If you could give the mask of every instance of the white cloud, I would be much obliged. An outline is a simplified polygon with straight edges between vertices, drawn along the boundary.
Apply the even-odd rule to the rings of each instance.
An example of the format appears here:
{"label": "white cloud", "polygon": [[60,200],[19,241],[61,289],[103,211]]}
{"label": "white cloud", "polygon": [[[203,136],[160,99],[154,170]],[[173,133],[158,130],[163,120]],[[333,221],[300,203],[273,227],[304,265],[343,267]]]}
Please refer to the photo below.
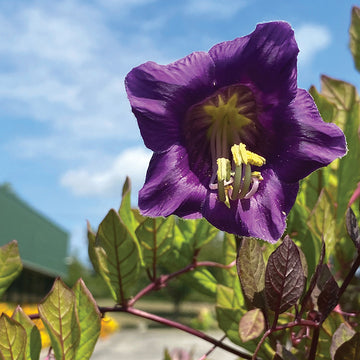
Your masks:
{"label": "white cloud", "polygon": [[133,187],[133,193],[136,193],[144,182],[147,167],[152,153],[143,148],[138,148],[131,148],[126,150],[116,157],[113,162],[106,167],[84,167],[74,170],[67,171],[61,178],[61,185],[70,189],[77,196],[105,197],[118,196],[121,192],[122,186],[126,176],[130,177]]}
{"label": "white cloud", "polygon": [[223,19],[226,18],[230,18],[236,15],[236,13],[247,5],[247,1],[241,0],[187,0],[185,7],[185,12],[190,15],[210,16]]}
{"label": "white cloud", "polygon": [[295,36],[300,50],[299,57],[299,63],[308,64],[313,60],[317,53],[325,49],[330,45],[331,41],[331,34],[328,28],[324,26],[316,24],[305,24],[295,29]]}
{"label": "white cloud", "polygon": [[[0,64],[0,97],[2,101],[1,110],[44,123],[42,139],[30,133],[20,138],[9,138],[8,149],[12,146],[14,154],[21,156],[58,157],[59,152],[64,155],[68,150],[68,157],[78,155],[70,150],[82,147],[94,151],[92,143],[104,141],[109,142],[133,142],[140,137],[135,119],[131,113],[124,87],[124,77],[130,69],[149,58],[159,61],[164,60],[157,50],[151,35],[145,32],[138,34],[128,34],[125,27],[110,28],[106,14],[94,4],[72,0],[46,6],[46,2],[26,3],[10,14],[0,13],[0,56],[2,60]],[[122,4],[122,8],[140,5],[150,0],[138,0],[135,4],[129,1]],[[39,144],[39,140],[48,147],[46,153]],[[104,1],[110,6],[112,1]],[[60,146],[65,142],[70,146]]]}

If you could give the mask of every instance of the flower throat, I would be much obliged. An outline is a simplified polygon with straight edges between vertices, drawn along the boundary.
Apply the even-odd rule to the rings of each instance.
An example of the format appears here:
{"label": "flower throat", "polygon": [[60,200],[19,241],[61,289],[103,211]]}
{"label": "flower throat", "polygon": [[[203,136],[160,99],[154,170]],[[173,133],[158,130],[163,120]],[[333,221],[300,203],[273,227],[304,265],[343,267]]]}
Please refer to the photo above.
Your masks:
{"label": "flower throat", "polygon": [[235,85],[220,90],[214,95],[194,107],[190,111],[190,117],[203,122],[202,127],[206,129],[206,138],[210,147],[212,173],[209,184],[210,189],[218,192],[218,199],[230,207],[230,200],[249,199],[257,192],[262,177],[260,171],[253,171],[252,167],[262,167],[266,161],[263,157],[247,149],[245,143],[254,148],[257,142],[258,133],[255,125],[256,117],[256,103],[252,93],[245,85]]}

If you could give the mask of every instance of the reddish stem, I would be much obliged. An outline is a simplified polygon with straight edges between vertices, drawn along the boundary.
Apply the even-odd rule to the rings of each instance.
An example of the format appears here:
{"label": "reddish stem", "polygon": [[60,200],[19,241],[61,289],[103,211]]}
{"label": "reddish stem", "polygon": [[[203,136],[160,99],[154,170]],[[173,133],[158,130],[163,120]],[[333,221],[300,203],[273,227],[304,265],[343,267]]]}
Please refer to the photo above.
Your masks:
{"label": "reddish stem", "polygon": [[[120,307],[116,307],[111,311],[121,311],[125,312],[147,319],[157,322],[170,327],[178,329],[200,338],[214,345],[219,348],[245,359],[252,359],[251,355],[249,355],[226,344],[222,343],[222,340],[218,340],[202,332],[182,324],[159,316],[137,309],[129,307],[127,308]],[[101,312],[107,312],[111,309],[107,308],[99,308]]]}

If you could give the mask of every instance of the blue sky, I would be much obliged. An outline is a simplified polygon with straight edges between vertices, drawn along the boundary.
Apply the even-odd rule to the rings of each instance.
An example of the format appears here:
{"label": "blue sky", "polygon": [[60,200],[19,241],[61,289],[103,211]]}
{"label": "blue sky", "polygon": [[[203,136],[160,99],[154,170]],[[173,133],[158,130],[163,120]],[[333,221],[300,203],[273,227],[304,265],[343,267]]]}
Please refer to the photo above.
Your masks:
{"label": "blue sky", "polygon": [[122,186],[126,174],[132,178],[134,195],[142,185],[150,155],[143,145],[137,126],[126,97],[123,83],[125,75],[134,67],[148,60],[166,64],[197,50],[207,50],[216,43],[251,33],[259,21],[286,20],[293,26],[300,49],[298,75],[299,87],[309,88],[312,83],[318,87],[321,73],[357,84],[360,76],[355,71],[348,45],[348,30],[352,5],[360,4],[346,0],[120,0],[19,1],[0,1],[0,115],[2,127],[0,134],[0,183],[9,182],[16,193],[31,205],[67,230],[71,236],[71,252],[76,252],[85,258],[87,244],[85,232],[87,218],[95,228],[110,208],[119,206]]}

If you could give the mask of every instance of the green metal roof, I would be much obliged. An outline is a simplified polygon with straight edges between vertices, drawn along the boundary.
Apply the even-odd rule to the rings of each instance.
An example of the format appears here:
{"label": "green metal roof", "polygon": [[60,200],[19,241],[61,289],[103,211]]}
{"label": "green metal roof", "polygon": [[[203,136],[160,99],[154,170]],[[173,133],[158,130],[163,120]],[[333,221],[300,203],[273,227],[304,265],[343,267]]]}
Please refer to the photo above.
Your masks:
{"label": "green metal roof", "polygon": [[0,245],[4,245],[12,240],[16,239],[18,242],[20,254],[24,266],[33,270],[52,276],[64,276],[66,273],[66,265],[65,261],[67,256],[68,233],[52,222],[47,218],[37,212],[12,192],[11,187],[5,185],[0,185]]}

